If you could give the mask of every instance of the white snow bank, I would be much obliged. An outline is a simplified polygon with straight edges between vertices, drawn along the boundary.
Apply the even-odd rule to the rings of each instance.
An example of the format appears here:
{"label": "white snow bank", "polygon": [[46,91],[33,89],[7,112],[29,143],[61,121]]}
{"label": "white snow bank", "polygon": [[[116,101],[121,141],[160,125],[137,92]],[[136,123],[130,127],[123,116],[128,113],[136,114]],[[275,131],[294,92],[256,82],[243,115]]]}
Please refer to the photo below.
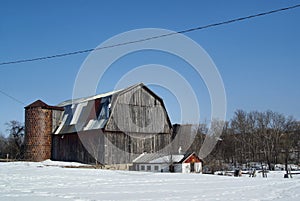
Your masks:
{"label": "white snow bank", "polygon": [[0,161],[0,165],[5,166],[9,166],[13,167],[18,166],[25,166],[42,167],[48,166],[61,167],[90,167],[91,165],[75,162],[71,162],[57,161],[53,161],[49,159],[41,162],[11,162],[7,163],[5,162],[1,163]]}
{"label": "white snow bank", "polygon": [[[62,200],[66,201],[71,200],[83,201],[96,200],[124,200],[128,201],[141,200],[229,200],[273,200],[296,201],[300,200],[300,175],[296,175],[291,179],[283,179],[283,172],[272,172],[268,174],[268,178],[263,178],[259,177],[251,178],[247,176],[239,177],[233,177],[197,174],[163,173],[134,172],[79,168],[59,168],[62,164],[71,164],[63,162],[44,161],[40,163],[22,162],[0,163],[0,201],[23,200]],[[55,164],[55,166],[47,166],[46,163]]]}
{"label": "white snow bank", "polygon": [[42,162],[41,163],[45,166],[52,166],[67,167],[82,167],[86,166],[87,167],[91,165],[75,162],[71,162],[57,161],[53,161],[49,159],[47,160],[46,160]]}

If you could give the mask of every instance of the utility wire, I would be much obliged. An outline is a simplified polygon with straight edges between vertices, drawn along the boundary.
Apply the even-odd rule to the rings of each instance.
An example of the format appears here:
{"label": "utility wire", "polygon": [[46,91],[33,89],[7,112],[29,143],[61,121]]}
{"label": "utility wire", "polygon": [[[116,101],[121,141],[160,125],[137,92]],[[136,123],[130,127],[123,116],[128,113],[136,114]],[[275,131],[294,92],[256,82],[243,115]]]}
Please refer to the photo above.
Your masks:
{"label": "utility wire", "polygon": [[272,14],[293,9],[300,7],[300,3],[296,5],[292,6],[269,11],[256,14],[224,21],[207,25],[188,29],[176,32],[172,32],[172,33],[154,36],[142,39],[131,41],[120,43],[115,44],[107,46],[96,48],[82,50],[60,54],[53,55],[27,59],[17,60],[13,61],[1,62],[0,65],[5,65],[21,63],[43,60],[55,58],[62,57],[79,54],[90,52],[97,50],[109,49],[111,48],[128,45],[131,44],[152,40],[169,36],[177,34],[181,34],[195,31],[204,29],[218,26],[237,22],[247,20],[249,19]]}
{"label": "utility wire", "polygon": [[6,96],[18,103],[22,105],[25,105],[25,103],[12,96],[5,92],[0,89],[0,93],[1,93]]}

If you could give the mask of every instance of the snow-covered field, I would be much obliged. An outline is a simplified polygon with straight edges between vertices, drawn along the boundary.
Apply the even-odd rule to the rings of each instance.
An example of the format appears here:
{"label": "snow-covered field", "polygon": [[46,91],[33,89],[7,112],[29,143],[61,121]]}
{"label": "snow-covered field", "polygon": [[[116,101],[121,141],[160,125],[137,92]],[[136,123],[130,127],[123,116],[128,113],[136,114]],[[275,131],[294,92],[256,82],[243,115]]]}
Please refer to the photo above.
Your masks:
{"label": "snow-covered field", "polygon": [[259,175],[253,179],[246,176],[238,178],[234,177],[194,174],[166,173],[153,173],[137,172],[117,171],[82,168],[66,168],[58,167],[66,165],[79,166],[82,164],[46,161],[41,163],[18,162],[4,163],[0,163],[0,201],[9,200],[65,200],[126,200],[130,201],[135,200],[284,200],[288,201],[295,200],[300,200],[300,175],[296,175],[291,179],[283,179],[283,172],[273,172],[268,174],[268,178],[261,178]]}

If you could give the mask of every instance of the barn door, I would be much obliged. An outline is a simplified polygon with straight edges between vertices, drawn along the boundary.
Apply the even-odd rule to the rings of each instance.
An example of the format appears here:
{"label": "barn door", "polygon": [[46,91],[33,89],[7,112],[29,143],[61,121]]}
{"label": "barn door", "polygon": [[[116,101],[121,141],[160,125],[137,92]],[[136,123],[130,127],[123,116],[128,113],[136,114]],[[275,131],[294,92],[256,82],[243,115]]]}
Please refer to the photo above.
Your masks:
{"label": "barn door", "polygon": [[195,172],[195,163],[193,162],[191,163],[190,164],[190,172]]}

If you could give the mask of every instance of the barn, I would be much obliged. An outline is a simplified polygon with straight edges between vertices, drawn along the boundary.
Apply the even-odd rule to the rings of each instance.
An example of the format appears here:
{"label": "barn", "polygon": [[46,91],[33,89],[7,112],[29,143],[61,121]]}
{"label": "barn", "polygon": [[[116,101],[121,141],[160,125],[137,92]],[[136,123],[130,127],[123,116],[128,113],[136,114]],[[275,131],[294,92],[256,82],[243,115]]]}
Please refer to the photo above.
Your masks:
{"label": "barn", "polygon": [[144,152],[151,153],[157,152],[170,143],[172,132],[172,126],[162,99],[142,83],[120,90],[114,91],[107,93],[73,100],[65,101],[55,106],[50,106],[39,100],[25,107],[25,129],[26,135],[25,142],[27,159],[33,161],[39,161],[47,159],[66,161],[76,161],[86,163],[98,163],[102,165],[125,164],[131,163],[134,159]]}

